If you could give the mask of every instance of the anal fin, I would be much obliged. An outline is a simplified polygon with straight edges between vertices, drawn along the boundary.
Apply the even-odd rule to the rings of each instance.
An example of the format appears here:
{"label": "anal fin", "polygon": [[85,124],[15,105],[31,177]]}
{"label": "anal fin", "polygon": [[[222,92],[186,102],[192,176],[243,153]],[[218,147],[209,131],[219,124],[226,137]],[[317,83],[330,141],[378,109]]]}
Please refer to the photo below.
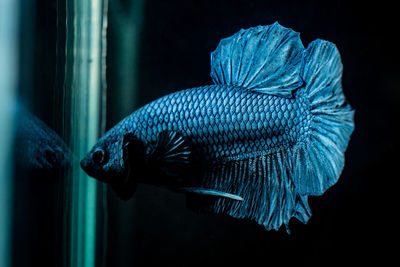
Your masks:
{"label": "anal fin", "polygon": [[[194,177],[187,186],[190,188],[195,188],[196,193],[201,194],[215,194],[229,192],[229,196],[235,196],[235,198],[229,197],[223,197],[203,199],[189,194],[187,201],[187,206],[196,211],[209,212],[219,214],[225,214],[237,218],[246,218],[254,221],[263,226],[268,230],[272,229],[277,230],[284,224],[288,228],[289,220],[294,217],[306,224],[311,214],[307,201],[307,196],[299,193],[292,179],[293,161],[294,157],[292,149],[278,150],[270,154],[250,156],[244,159],[231,159],[217,163],[203,172],[200,177]],[[200,189],[207,190],[202,192]],[[241,200],[237,201],[238,196]]]}

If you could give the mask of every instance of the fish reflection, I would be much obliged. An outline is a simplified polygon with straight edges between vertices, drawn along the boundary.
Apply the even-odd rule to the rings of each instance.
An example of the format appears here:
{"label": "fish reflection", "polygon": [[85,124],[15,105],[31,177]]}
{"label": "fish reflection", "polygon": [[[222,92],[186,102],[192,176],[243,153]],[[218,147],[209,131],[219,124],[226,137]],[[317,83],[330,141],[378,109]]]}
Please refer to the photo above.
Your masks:
{"label": "fish reflection", "polygon": [[15,145],[15,163],[17,171],[23,171],[27,173],[54,173],[70,165],[72,160],[72,154],[62,139],[58,136],[56,132],[51,129],[42,121],[34,115],[22,107],[17,107],[15,115],[16,126]]}

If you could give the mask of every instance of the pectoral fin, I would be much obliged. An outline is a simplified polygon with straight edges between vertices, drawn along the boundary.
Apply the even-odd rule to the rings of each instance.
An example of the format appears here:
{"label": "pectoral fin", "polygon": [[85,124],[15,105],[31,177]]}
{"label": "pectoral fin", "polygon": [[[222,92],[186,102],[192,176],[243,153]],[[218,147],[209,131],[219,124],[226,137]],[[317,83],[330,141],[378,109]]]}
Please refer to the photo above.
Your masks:
{"label": "pectoral fin", "polygon": [[172,131],[164,131],[159,134],[155,147],[149,158],[152,166],[157,167],[168,176],[182,176],[188,169],[190,165],[191,161],[191,151],[189,146],[183,136],[176,132]]}
{"label": "pectoral fin", "polygon": [[213,196],[228,198],[234,200],[243,201],[243,198],[237,195],[225,192],[223,192],[215,190],[203,188],[193,187],[184,187],[179,190],[188,193],[202,194],[206,195]]}

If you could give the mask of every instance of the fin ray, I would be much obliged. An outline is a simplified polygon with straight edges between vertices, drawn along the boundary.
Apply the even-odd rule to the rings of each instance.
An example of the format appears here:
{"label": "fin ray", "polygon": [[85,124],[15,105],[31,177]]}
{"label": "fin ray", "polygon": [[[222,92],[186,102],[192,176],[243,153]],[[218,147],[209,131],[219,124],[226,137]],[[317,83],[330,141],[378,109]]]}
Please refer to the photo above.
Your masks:
{"label": "fin ray", "polygon": [[299,90],[299,94],[305,96],[309,100],[312,117],[310,125],[310,130],[305,142],[298,150],[299,158],[303,164],[307,164],[307,168],[302,168],[298,166],[293,176],[294,182],[297,188],[302,194],[313,195],[321,195],[331,186],[337,181],[344,166],[344,153],[347,147],[351,134],[354,129],[354,112],[348,103],[346,103],[341,84],[341,80],[343,68],[338,50],[334,44],[323,40],[317,39],[309,44],[307,48],[304,52],[301,73],[305,86]]}

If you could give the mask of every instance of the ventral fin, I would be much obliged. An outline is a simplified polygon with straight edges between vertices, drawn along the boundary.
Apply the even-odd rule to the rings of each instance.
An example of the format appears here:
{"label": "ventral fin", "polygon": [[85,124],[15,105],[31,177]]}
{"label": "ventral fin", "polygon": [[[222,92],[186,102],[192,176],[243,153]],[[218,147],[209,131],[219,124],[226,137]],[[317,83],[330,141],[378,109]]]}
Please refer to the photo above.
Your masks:
{"label": "ventral fin", "polygon": [[233,200],[242,201],[243,201],[243,198],[241,196],[225,192],[215,190],[211,189],[202,188],[196,187],[184,187],[179,190],[188,193],[202,194],[212,196],[228,198]]}
{"label": "ventral fin", "polygon": [[179,133],[172,131],[164,131],[159,134],[155,147],[153,151],[151,152],[150,159],[152,165],[159,167],[159,169],[169,176],[180,176],[184,174],[190,166],[191,160],[191,151],[189,146],[185,139]]}
{"label": "ventral fin", "polygon": [[215,84],[223,84],[232,85],[259,92],[284,97],[291,97],[294,90],[300,87],[303,83],[300,74],[301,63],[304,47],[301,41],[298,33],[290,29],[286,28],[275,22],[274,24],[266,26],[258,26],[245,30],[241,30],[232,36],[221,40],[217,48],[211,55],[211,76]]}

